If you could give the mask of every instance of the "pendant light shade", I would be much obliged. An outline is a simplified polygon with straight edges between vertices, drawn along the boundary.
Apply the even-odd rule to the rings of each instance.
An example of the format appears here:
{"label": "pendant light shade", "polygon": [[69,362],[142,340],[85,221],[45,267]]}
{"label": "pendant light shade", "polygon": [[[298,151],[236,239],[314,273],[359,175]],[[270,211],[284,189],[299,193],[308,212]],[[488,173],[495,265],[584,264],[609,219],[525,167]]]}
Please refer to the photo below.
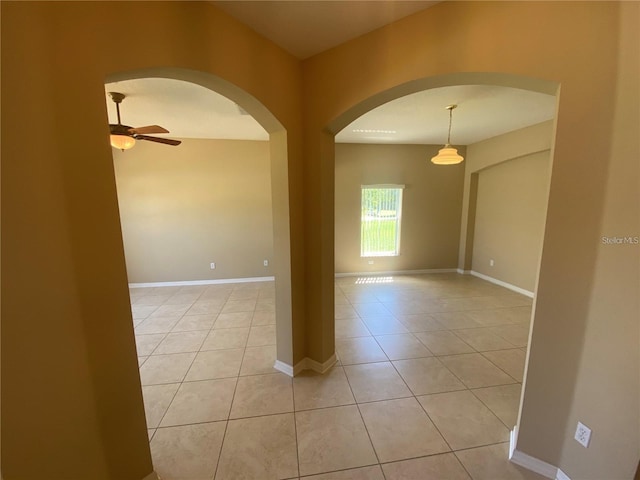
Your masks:
{"label": "pendant light shade", "polygon": [[452,110],[458,106],[456,105],[450,105],[446,107],[450,114],[448,135],[447,142],[442,149],[440,149],[437,155],[431,158],[431,162],[437,165],[451,165],[460,163],[465,159],[460,155],[459,155],[456,149],[450,145],[450,139],[452,120]]}

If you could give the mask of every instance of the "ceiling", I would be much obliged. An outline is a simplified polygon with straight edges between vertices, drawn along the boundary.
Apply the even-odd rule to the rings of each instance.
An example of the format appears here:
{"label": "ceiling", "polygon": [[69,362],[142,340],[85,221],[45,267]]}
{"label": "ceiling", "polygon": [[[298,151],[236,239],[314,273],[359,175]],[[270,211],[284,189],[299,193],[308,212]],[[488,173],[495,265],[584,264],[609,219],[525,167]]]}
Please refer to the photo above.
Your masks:
{"label": "ceiling", "polygon": [[305,59],[433,5],[440,2],[421,0],[405,0],[333,1],[329,0],[245,1],[234,0],[230,1],[211,1],[219,8],[300,59]]}
{"label": "ceiling", "polygon": [[[458,108],[453,111],[452,144],[466,145],[551,119],[555,114],[556,97],[529,91],[495,86],[470,85],[445,87],[423,91],[397,99],[368,112],[337,134],[336,141],[340,143],[393,143],[442,144],[446,141],[448,125],[447,105],[457,104]],[[359,1],[250,1],[236,0],[211,2],[301,59],[325,50],[437,3],[432,1],[395,1],[381,0]],[[121,106],[121,117],[124,124],[136,127],[153,124],[161,125],[171,131],[169,137],[253,140],[268,140],[268,134],[255,120],[232,101],[204,87],[174,79],[146,78],[111,83],[104,87],[110,123],[117,123],[115,106],[106,93],[113,90],[127,95]]]}

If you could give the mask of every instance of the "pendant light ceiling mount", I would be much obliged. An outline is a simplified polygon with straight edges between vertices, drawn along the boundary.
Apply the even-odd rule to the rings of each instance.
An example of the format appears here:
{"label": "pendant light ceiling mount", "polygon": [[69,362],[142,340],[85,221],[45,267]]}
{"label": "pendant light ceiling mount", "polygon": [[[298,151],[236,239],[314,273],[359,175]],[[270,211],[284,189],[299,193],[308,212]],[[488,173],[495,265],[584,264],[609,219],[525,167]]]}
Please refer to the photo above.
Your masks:
{"label": "pendant light ceiling mount", "polygon": [[437,165],[451,165],[460,163],[465,159],[460,155],[458,154],[457,150],[450,145],[450,141],[452,121],[452,111],[457,107],[456,103],[448,106],[446,108],[449,112],[449,125],[447,141],[443,148],[439,150],[438,154],[431,158],[431,162]]}

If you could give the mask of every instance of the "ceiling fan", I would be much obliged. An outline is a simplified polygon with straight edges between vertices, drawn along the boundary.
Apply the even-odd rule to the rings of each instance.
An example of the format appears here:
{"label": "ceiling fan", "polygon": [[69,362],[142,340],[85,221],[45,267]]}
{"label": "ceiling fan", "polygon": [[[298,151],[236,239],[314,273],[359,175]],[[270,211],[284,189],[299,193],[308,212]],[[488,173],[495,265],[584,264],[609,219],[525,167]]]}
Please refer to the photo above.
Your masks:
{"label": "ceiling fan", "polygon": [[149,136],[148,134],[154,134],[169,133],[169,131],[162,127],[157,125],[152,125],[135,128],[121,124],[120,111],[119,106],[126,96],[124,94],[116,92],[109,92],[110,96],[116,105],[118,124],[110,124],[110,137],[111,145],[115,148],[121,149],[122,151],[132,148],[135,144],[135,140],[143,140],[175,146],[180,145],[181,141],[172,139]]}

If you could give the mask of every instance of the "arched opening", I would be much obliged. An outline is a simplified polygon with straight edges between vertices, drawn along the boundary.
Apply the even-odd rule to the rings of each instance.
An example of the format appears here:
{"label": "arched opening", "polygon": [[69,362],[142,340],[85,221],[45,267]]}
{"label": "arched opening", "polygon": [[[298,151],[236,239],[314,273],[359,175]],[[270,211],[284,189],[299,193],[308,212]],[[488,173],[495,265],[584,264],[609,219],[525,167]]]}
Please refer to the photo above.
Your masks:
{"label": "arched opening", "polygon": [[[130,287],[133,315],[150,440],[159,426],[221,419],[208,414],[200,418],[171,418],[175,413],[166,409],[187,380],[204,392],[190,392],[192,397],[226,388],[233,375],[275,372],[274,365],[288,373],[286,366],[292,363],[290,286],[286,131],[277,119],[256,99],[232,84],[212,75],[182,69],[150,69],[111,75],[106,80],[106,90],[147,87],[175,89],[183,94],[202,92],[215,102],[227,102],[224,107],[237,109],[234,115],[251,116],[267,132],[253,140],[198,138],[182,138],[182,146],[174,147],[138,141],[133,149],[125,152],[113,150],[122,228]],[[125,99],[121,106],[123,123],[134,114],[135,96],[130,96],[130,107]],[[224,394],[219,408],[222,412],[233,397]],[[145,120],[145,124],[163,123],[162,118]],[[164,380],[155,376],[163,371],[168,375]],[[217,249],[218,257],[204,259]],[[154,459],[163,455],[152,448]],[[175,412],[184,407],[176,402]]]}
{"label": "arched opening", "polygon": [[[505,130],[472,144],[461,142],[466,160],[461,166],[431,166],[429,160],[443,145],[411,145],[404,154],[386,145],[378,149],[369,146],[335,145],[335,252],[336,268],[335,321],[336,351],[349,377],[349,369],[355,376],[357,368],[348,365],[375,362],[390,362],[389,375],[406,384],[414,395],[428,395],[467,390],[471,395],[465,402],[479,405],[491,414],[504,435],[517,425],[523,391],[524,373],[535,305],[531,298],[536,290],[546,213],[555,130],[558,85],[552,82],[497,73],[466,73],[418,79],[386,90],[364,100],[342,113],[326,126],[327,134],[335,136],[371,110],[401,97],[423,91],[458,86],[489,86],[531,92],[544,96],[552,115],[540,122]],[[439,254],[416,268],[395,258],[381,265],[394,265],[389,268],[375,268],[379,258],[360,255],[358,267],[345,272],[346,255],[340,255],[338,242],[346,240],[347,223],[360,222],[359,190],[366,186],[401,187],[407,200],[420,175],[414,168],[431,169],[439,176],[431,188],[441,188],[446,181],[457,191],[445,200],[458,200],[459,206],[434,226],[442,228],[454,223],[457,229],[448,242],[455,247],[449,263],[438,264]],[[515,185],[513,208],[530,200],[516,184],[527,179],[532,165],[539,178],[533,191],[537,202],[531,206],[537,218],[525,227],[535,229],[535,245],[529,253],[533,259],[527,263],[526,287],[519,287],[520,279],[511,282],[483,273],[486,240],[489,221],[485,220],[489,201],[487,193],[507,176]],[[451,384],[428,384],[426,379],[435,369]],[[429,414],[436,418],[447,402],[423,404]],[[507,414],[498,413],[498,398],[508,398],[511,406]],[[491,220],[507,218],[506,211],[494,208]],[[388,165],[367,170],[366,162],[381,163],[386,156]],[[362,225],[351,226],[353,238],[365,230]],[[458,173],[456,178],[439,177],[445,170]],[[394,128],[386,123],[377,127],[381,133]],[[490,201],[505,203],[506,194]],[[402,203],[403,220],[410,207]],[[492,111],[488,111],[484,122],[491,123]],[[446,206],[438,205],[437,214],[441,214]],[[404,226],[398,238],[406,239]],[[422,198],[422,214],[428,209]],[[496,435],[495,442],[509,440]],[[352,239],[351,243],[362,243],[362,238]],[[452,426],[442,424],[442,431]],[[348,219],[344,211],[352,211]],[[523,212],[520,217],[532,217]],[[515,225],[514,231],[524,229]]]}

